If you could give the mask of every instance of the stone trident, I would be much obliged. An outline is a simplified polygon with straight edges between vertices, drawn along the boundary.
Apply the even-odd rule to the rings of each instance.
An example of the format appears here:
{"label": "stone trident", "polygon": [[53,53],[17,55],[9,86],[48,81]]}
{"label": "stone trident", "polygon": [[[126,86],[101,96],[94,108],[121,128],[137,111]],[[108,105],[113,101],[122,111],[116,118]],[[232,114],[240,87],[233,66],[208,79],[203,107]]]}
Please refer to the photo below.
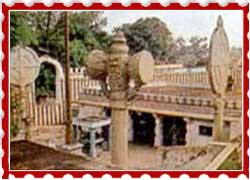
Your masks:
{"label": "stone trident", "polygon": [[87,59],[86,65],[88,74],[92,79],[100,80],[101,84],[101,88],[105,95],[110,100],[111,114],[111,136],[112,140],[111,147],[111,159],[113,164],[121,168],[126,169],[128,166],[128,110],[128,102],[136,96],[141,86],[147,83],[153,79],[154,69],[154,60],[151,54],[144,50],[135,54],[131,58],[128,54],[129,49],[126,43],[126,40],[122,32],[117,32],[114,36],[112,42],[110,52],[108,53],[99,50],[95,50],[91,52]]}

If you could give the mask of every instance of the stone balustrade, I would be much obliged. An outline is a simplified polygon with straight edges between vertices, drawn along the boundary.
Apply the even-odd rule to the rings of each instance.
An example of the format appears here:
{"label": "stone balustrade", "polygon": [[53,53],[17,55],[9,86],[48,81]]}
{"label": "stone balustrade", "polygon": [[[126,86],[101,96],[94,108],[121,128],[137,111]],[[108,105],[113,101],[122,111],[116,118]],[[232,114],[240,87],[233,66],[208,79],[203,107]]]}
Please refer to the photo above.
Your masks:
{"label": "stone balustrade", "polygon": [[[173,86],[184,87],[203,88],[210,88],[209,80],[207,71],[203,72],[178,72],[168,71],[170,72],[157,73],[154,75],[154,79],[152,83],[147,86]],[[241,69],[235,69],[237,70],[233,70],[231,74],[234,81],[234,87],[232,88],[241,87],[242,80],[241,79]]]}
{"label": "stone balustrade", "polygon": [[[147,85],[148,86],[172,86],[182,87],[203,88],[210,88],[209,82],[208,73],[207,71],[203,72],[176,72],[171,71],[167,72],[159,72],[154,75],[154,78],[152,82]],[[71,68],[70,72],[71,74],[71,79],[81,79],[83,82],[84,87],[90,87],[98,89],[100,88],[99,82],[96,80],[91,80],[86,73],[85,68]],[[236,89],[240,87],[241,87],[242,82],[242,78],[241,69],[239,68],[234,70],[233,70],[231,74],[234,82],[233,88],[231,89]]]}
{"label": "stone balustrade", "polygon": [[[156,86],[157,82],[161,82],[166,85],[171,86],[187,87],[196,88],[209,88],[208,76],[207,72],[164,72],[161,74],[155,74],[153,82]],[[73,90],[72,97],[73,95],[73,100],[79,99],[80,95],[81,94],[97,96],[103,96],[100,86],[99,81],[91,79],[86,73],[85,68],[72,68],[70,72],[71,74],[71,79]],[[184,105],[197,106],[212,107],[213,105],[212,97],[207,97],[185,96],[177,96],[172,94],[168,95],[152,93],[140,93],[138,98],[147,101],[163,102],[173,104],[180,104]],[[239,100],[235,100],[227,99],[225,105],[227,109],[242,109],[242,102]],[[241,87],[241,69],[237,69],[232,72],[232,76],[235,82],[233,88],[237,88]],[[148,86],[153,86],[152,84]]]}

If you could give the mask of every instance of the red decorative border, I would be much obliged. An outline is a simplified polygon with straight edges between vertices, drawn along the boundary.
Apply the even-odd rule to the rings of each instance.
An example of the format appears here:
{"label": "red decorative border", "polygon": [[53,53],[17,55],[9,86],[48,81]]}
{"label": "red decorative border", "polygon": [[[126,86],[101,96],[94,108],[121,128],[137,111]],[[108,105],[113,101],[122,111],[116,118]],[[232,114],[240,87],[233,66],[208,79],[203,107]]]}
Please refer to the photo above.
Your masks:
{"label": "red decorative border", "polygon": [[[247,75],[249,64],[247,56],[249,48],[249,41],[247,37],[247,34],[249,30],[249,22],[247,18],[247,15],[249,11],[249,5],[242,7],[235,3],[228,4],[225,8],[216,3],[211,3],[205,7],[200,6],[198,3],[191,3],[186,8],[177,3],[172,3],[166,7],[161,6],[159,3],[153,3],[147,7],[142,6],[140,3],[132,3],[128,8],[119,3],[114,3],[108,7],[103,6],[101,3],[94,3],[89,8],[80,3],[76,3],[69,7],[64,6],[62,3],[56,3],[49,7],[46,6],[42,3],[35,3],[33,6],[29,7],[22,3],[17,3],[13,6],[9,7],[4,4],[2,9],[4,16],[3,24],[2,24],[4,36],[2,49],[4,54],[4,58],[2,62],[3,74],[4,72],[3,86],[2,84],[4,95],[2,105],[4,113],[4,117],[2,123],[3,130],[5,134],[2,141],[4,153],[2,160],[2,166],[4,170],[3,178],[8,179],[10,173],[16,177],[23,177],[27,174],[31,174],[35,177],[42,177],[48,174],[50,174],[57,178],[62,177],[67,174],[71,174],[73,177],[80,178],[85,174],[89,174],[96,178],[101,177],[105,174],[109,174],[113,177],[120,177],[125,174],[128,174],[132,177],[140,177],[144,174],[148,174],[153,178],[159,177],[164,174],[167,174],[171,177],[178,177],[183,174],[187,174],[191,177],[198,177],[202,174],[206,174],[210,177],[217,177],[222,174],[226,174],[230,177],[237,177],[241,174],[245,174],[249,179],[249,159],[247,152],[249,145],[249,138],[247,134],[247,131],[249,127],[249,120],[247,114],[249,107],[249,100],[247,96],[247,92],[249,88],[249,83]],[[9,122],[8,116],[9,98],[9,94],[8,90],[9,86],[8,72],[9,48],[9,11],[12,10],[243,10],[244,34],[244,48],[243,46],[244,54],[244,64],[243,71],[244,69],[243,79],[244,83],[243,100],[244,105],[243,108],[243,116],[244,120],[243,127],[243,162],[244,160],[243,170],[235,171],[195,171],[144,171],[85,171],[21,171],[9,170],[9,134],[8,130]]]}

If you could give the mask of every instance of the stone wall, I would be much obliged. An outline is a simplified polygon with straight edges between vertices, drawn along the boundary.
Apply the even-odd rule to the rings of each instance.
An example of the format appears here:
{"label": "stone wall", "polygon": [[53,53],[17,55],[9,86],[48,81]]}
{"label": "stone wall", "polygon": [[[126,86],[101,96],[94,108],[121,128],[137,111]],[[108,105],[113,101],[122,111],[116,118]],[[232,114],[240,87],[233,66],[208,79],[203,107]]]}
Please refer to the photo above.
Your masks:
{"label": "stone wall", "polygon": [[[199,132],[199,128],[200,126],[213,127],[213,121],[194,119],[188,118],[184,118],[184,119],[187,123],[186,130],[187,128],[186,139],[186,145],[191,146],[204,146],[213,141],[213,136],[203,135],[202,136]],[[230,128],[230,122],[229,124],[228,122],[224,124],[225,139],[229,139],[230,134],[230,130],[233,128]]]}
{"label": "stone wall", "polygon": [[[200,126],[211,127],[213,128],[213,122],[208,120],[203,120],[185,117],[184,120],[186,123],[186,130],[187,130],[185,138],[186,138],[186,146],[205,146],[209,144],[209,143],[213,141],[213,135],[204,135],[200,134],[199,129]],[[242,133],[242,128],[241,123],[237,122],[225,122],[224,126],[225,138],[228,141],[238,136]],[[162,146],[163,130],[163,120],[157,116],[153,116],[155,117],[155,125],[156,123],[155,130],[155,139],[154,146],[159,147],[157,146]],[[133,135],[134,131],[133,126],[133,121],[131,117],[129,120],[129,126],[128,130],[129,140],[131,142],[133,142]]]}
{"label": "stone wall", "polygon": [[239,122],[231,122],[230,127],[230,140],[231,140],[241,135],[242,135],[242,127],[243,129],[241,121]]}

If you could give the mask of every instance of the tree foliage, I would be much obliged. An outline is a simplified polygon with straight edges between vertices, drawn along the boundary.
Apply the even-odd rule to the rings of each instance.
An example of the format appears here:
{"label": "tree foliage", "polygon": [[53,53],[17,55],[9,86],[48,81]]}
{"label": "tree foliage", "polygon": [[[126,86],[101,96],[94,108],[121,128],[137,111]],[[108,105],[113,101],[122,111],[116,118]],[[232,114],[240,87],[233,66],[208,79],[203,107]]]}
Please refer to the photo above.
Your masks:
{"label": "tree foliage", "polygon": [[[17,12],[13,11],[11,14],[11,48],[17,44],[21,43],[25,45],[32,46],[38,53],[42,54],[46,53],[63,63],[64,58],[65,54],[64,41],[64,16],[63,12],[54,11],[32,12]],[[83,65],[86,57],[88,53],[95,48],[102,49],[107,47],[111,40],[110,36],[102,30],[106,23],[106,18],[103,17],[103,12],[97,11],[86,11],[82,12],[74,12],[70,13],[69,19],[70,45],[70,51],[71,67],[77,67]]]}
{"label": "tree foliage", "polygon": [[125,24],[118,28],[116,28],[116,31],[120,30],[123,31],[126,37],[127,41],[127,43],[130,49],[130,53],[135,53],[143,49],[147,50],[151,52],[155,59],[160,59],[164,54],[166,49],[171,42],[172,40],[172,34],[168,28],[166,24],[159,19],[155,17],[151,17],[153,18],[146,18],[144,19],[142,18],[136,21],[135,23],[131,24]]}
{"label": "tree foliage", "polygon": [[29,45],[31,44],[38,45],[37,36],[31,25],[31,24],[27,23],[30,21],[30,14],[27,12],[21,12],[11,11],[10,16],[10,46],[12,47],[18,44]]}
{"label": "tree foliage", "polygon": [[[63,65],[65,57],[64,36],[64,13],[60,11],[28,11],[30,12],[22,11],[11,11],[10,18],[11,47],[20,44],[32,47],[40,55],[47,54],[56,59]],[[69,31],[70,41],[69,43],[71,67],[79,67],[84,65],[86,57],[90,51],[97,48],[100,49],[106,49],[109,45],[111,41],[111,37],[107,33],[102,30],[106,23],[106,18],[103,17],[103,12],[99,11],[86,11],[82,12],[71,12],[69,16]],[[44,82],[50,83],[47,85],[36,86],[36,91],[38,96],[43,96],[46,94],[50,96],[53,89],[52,81],[54,74],[43,66],[42,67],[38,78],[36,84],[40,84]]]}
{"label": "tree foliage", "polygon": [[56,78],[55,76],[56,74],[55,69],[56,68],[51,65],[47,63],[42,63],[41,67],[40,72],[44,72],[43,73],[39,73],[38,77],[35,82],[36,87],[38,87],[40,88],[36,88],[35,91],[37,100],[39,100],[40,97],[47,97],[45,96],[51,97],[55,97],[55,82]]}
{"label": "tree foliage", "polygon": [[182,37],[177,39],[170,45],[166,51],[166,58],[167,63],[178,63],[188,67],[193,67],[201,65],[206,65],[208,60],[208,55],[209,51],[208,48],[207,39],[206,37],[202,37],[194,36],[196,37],[192,37],[187,43]]}

